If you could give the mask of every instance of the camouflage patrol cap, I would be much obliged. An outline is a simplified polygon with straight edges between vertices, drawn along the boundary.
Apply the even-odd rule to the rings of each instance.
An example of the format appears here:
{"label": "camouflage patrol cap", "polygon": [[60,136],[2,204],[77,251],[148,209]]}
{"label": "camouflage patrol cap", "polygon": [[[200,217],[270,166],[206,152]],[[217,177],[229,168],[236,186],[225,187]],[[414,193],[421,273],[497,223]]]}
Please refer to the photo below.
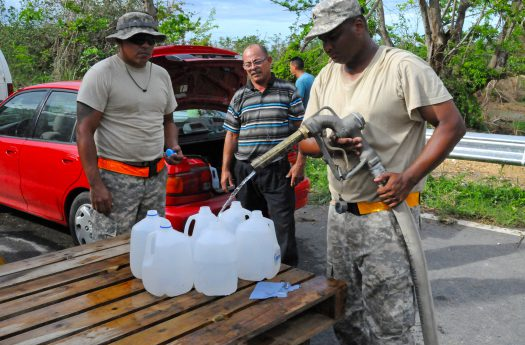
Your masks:
{"label": "camouflage patrol cap", "polygon": [[154,21],[153,17],[148,14],[141,12],[130,12],[123,15],[118,19],[115,33],[106,37],[107,42],[114,42],[118,39],[125,40],[137,34],[146,34],[154,36],[156,41],[161,41],[165,39],[165,35],[157,31],[157,22]]}
{"label": "camouflage patrol cap", "polygon": [[361,7],[357,0],[321,0],[314,8],[312,12],[313,22],[313,27],[305,38],[303,49],[313,39],[323,34],[330,32],[345,21],[346,19],[358,16],[362,13]]}

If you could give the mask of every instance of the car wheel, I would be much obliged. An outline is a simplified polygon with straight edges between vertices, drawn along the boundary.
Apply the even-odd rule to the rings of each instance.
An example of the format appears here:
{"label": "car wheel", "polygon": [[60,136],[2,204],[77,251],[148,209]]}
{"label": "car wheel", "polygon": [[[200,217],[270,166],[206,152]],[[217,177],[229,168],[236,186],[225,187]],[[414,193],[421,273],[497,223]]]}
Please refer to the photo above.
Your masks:
{"label": "car wheel", "polygon": [[93,229],[93,210],[90,199],[89,192],[81,192],[74,200],[71,206],[69,214],[69,227],[71,235],[75,244],[80,245],[94,242]]}

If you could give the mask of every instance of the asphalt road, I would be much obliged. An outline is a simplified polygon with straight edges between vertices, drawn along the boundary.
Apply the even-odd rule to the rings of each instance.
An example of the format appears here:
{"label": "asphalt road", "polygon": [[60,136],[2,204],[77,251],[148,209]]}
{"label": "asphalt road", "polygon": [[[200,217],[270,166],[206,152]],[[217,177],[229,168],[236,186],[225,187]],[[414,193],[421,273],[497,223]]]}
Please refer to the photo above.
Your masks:
{"label": "asphalt road", "polygon": [[[443,224],[433,220],[424,219],[421,231],[421,235],[427,259],[434,299],[436,316],[441,345],[475,344],[480,345],[518,345],[525,344],[525,242],[518,247],[519,237],[513,234],[484,230],[474,224]],[[0,206],[0,257],[10,262],[69,247],[73,245],[67,229],[49,222]],[[317,274],[324,274],[326,242],[326,207],[308,206],[296,212],[300,260],[299,267]],[[336,345],[337,343],[332,331],[326,331],[313,339],[311,345]],[[422,344],[420,330],[416,327],[414,331],[418,343]]]}

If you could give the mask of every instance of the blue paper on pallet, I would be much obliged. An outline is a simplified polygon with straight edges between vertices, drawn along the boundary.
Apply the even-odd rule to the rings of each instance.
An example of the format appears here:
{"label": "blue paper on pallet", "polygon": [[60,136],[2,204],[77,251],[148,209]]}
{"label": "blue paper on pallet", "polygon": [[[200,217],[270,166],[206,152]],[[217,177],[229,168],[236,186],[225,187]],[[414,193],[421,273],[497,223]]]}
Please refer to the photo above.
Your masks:
{"label": "blue paper on pallet", "polygon": [[300,284],[292,285],[287,282],[258,282],[250,296],[250,299],[265,299],[275,297],[282,298],[287,297],[289,291],[290,292],[296,290],[300,288]]}

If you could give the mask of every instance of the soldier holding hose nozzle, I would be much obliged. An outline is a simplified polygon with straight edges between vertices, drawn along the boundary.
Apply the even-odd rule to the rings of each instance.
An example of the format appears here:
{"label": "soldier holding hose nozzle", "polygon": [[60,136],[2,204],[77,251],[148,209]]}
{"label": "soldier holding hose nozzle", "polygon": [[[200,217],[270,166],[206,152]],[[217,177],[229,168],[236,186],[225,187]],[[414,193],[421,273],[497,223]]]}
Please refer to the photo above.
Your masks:
{"label": "soldier holding hose nozzle", "polygon": [[[303,125],[324,106],[330,107],[338,117],[351,116],[353,112],[361,113],[366,123],[362,133],[363,139],[349,137],[336,139],[331,145],[346,147],[348,151],[357,150],[364,154],[366,144],[376,153],[386,171],[372,176],[370,167],[357,170],[349,179],[335,176],[333,168],[328,170],[329,187],[333,201],[329,208],[327,230],[327,274],[349,282],[345,318],[334,326],[335,332],[341,344],[357,344],[406,345],[415,343],[410,331],[415,323],[414,285],[417,279],[411,275],[411,265],[421,260],[426,275],[425,257],[413,257],[407,247],[411,245],[401,229],[403,225],[395,210],[402,204],[408,204],[407,213],[414,216],[416,229],[419,219],[419,194],[423,189],[425,176],[441,163],[465,133],[464,122],[445,86],[428,64],[411,53],[395,48],[377,45],[370,36],[366,20],[357,0],[322,0],[313,10],[313,26],[306,38],[306,43],[317,37],[322,41],[324,51],[330,56],[331,60],[318,75],[312,87]],[[319,157],[320,148],[316,140],[309,138],[300,143],[301,153]],[[436,127],[433,136],[425,144],[425,131],[427,122]],[[345,164],[337,151],[330,151],[332,158],[340,167]],[[350,153],[347,158],[354,165],[360,163],[360,156]],[[426,344],[437,344],[437,335],[433,339]],[[321,113],[315,117],[325,116]]]}

